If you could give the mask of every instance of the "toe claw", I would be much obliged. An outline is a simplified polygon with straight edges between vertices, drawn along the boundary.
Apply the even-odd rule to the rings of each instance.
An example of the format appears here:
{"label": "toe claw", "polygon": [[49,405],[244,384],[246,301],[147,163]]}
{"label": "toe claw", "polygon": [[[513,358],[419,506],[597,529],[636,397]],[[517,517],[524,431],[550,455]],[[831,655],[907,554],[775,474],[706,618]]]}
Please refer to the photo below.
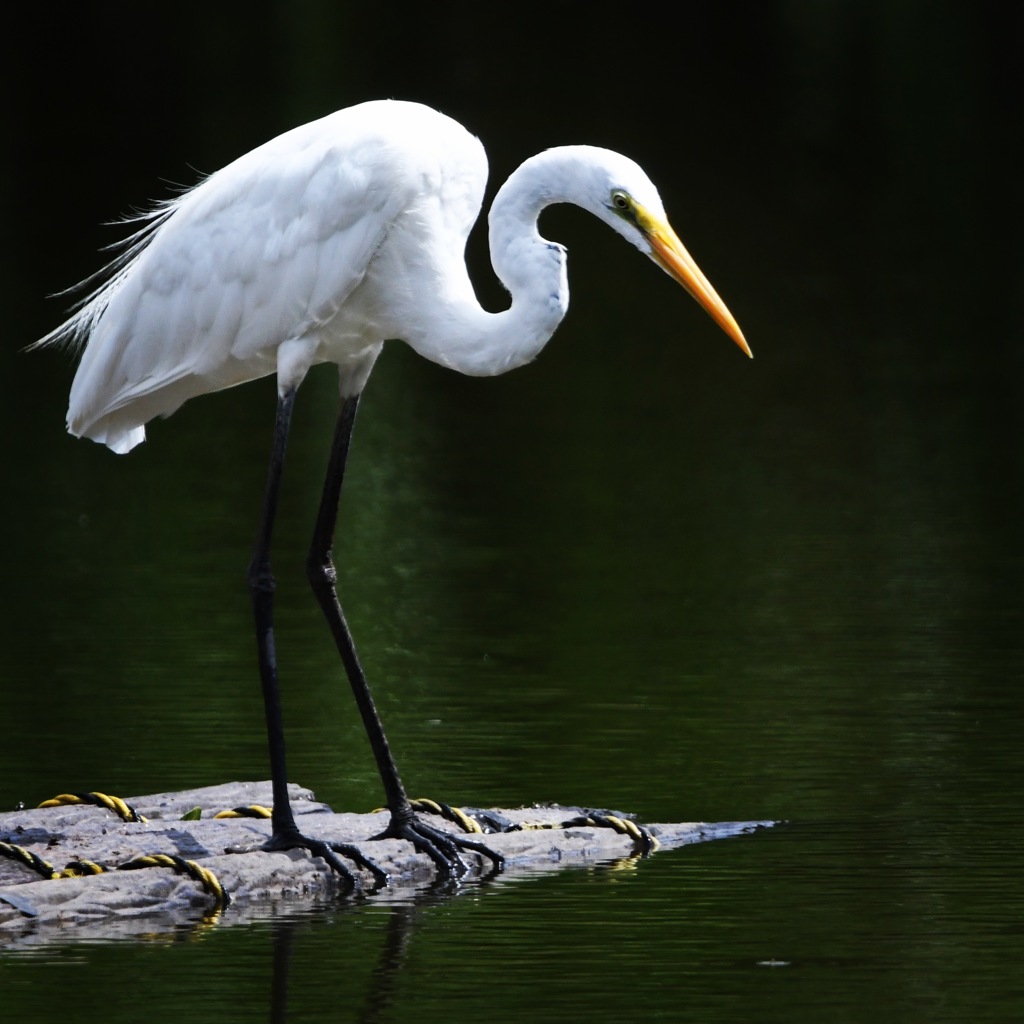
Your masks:
{"label": "toe claw", "polygon": [[306,850],[312,855],[323,859],[344,884],[346,892],[353,892],[362,886],[362,879],[339,858],[340,854],[371,874],[375,882],[369,891],[374,892],[387,885],[390,879],[387,873],[362,853],[360,849],[354,845],[316,839],[305,836],[297,832],[275,833],[262,849],[269,851],[277,851],[301,848]]}
{"label": "toe claw", "polygon": [[441,878],[448,879],[460,879],[472,870],[462,854],[466,850],[492,862],[493,868],[484,874],[488,877],[501,871],[504,866],[504,858],[483,843],[436,827],[424,821],[414,814],[393,816],[388,828],[376,838],[399,838],[411,843],[417,851],[426,855],[432,860]]}

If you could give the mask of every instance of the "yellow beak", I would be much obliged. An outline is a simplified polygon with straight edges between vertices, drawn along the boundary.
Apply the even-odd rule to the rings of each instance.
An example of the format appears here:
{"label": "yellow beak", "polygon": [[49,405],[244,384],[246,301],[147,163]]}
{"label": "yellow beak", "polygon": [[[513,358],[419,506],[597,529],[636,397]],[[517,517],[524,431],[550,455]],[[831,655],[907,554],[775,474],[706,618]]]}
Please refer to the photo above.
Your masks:
{"label": "yellow beak", "polygon": [[690,294],[747,355],[752,357],[752,353],[736,321],[722,300],[708,281],[669,224],[654,217],[641,207],[635,210],[638,225],[646,236],[651,246],[651,258],[667,273],[687,290]]}

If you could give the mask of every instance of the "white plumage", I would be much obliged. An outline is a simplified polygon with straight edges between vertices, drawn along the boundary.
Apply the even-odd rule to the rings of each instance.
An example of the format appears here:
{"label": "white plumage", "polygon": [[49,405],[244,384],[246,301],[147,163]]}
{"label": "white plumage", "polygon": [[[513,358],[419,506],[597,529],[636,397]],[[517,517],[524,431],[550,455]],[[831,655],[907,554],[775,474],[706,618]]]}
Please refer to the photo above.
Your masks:
{"label": "white plumage", "polygon": [[384,341],[401,338],[426,358],[466,374],[499,374],[535,358],[569,307],[565,249],[539,236],[537,218],[550,203],[574,203],[603,220],[680,282],[749,355],[749,350],[735,321],[668,225],[657,191],[635,162],[606,150],[576,145],[552,149],[526,160],[499,190],[489,215],[491,263],[512,297],[508,309],[493,314],[481,308],[465,268],[464,245],[481,206],[488,169],[480,142],[453,120],[418,104],[383,101],[352,107],[286,133],[240,158],[145,218],[111,275],[70,320],[38,344],[66,341],[84,347],[70,395],[67,429],[123,453],[143,441],[148,420],[173,413],[188,398],[277,373],[278,406],[266,495],[250,575],[274,795],[270,849],[303,847],[326,859],[335,871],[355,881],[337,853],[382,877],[359,850],[300,835],[290,806],[272,614],[274,583],[268,555],[296,389],[313,363],[332,362],[339,367],[340,409],[307,571],[344,665],[376,759],[392,818],[383,835],[409,840],[430,856],[443,874],[463,873],[462,851],[470,850],[501,866],[501,857],[475,841],[437,829],[415,814],[399,776],[335,590],[334,525],[359,397]]}
{"label": "white plumage", "polygon": [[[382,100],[352,107],[291,130],[250,152],[158,208],[134,239],[134,253],[76,315],[41,343],[69,337],[86,344],[70,396],[68,429],[124,453],[145,439],[144,423],[170,414],[189,398],[278,372],[282,389],[298,385],[311,364],[334,361],[340,368],[342,395],[359,392],[385,339],[404,339],[427,358],[467,374],[501,373],[531,360],[550,337],[568,306],[564,250],[539,237],[535,219],[544,205],[573,202],[599,216],[649,255],[655,255],[643,226],[613,207],[610,196],[618,188],[657,227],[667,227],[657,191],[637,165],[616,153],[583,146],[552,149],[526,162],[500,190],[489,218],[494,269],[514,297],[510,310],[492,315],[479,306],[463,262],[466,239],[481,207],[488,166],[482,144],[454,120],[418,104]],[[702,275],[685,283],[710,310],[745,348],[737,327]]]}

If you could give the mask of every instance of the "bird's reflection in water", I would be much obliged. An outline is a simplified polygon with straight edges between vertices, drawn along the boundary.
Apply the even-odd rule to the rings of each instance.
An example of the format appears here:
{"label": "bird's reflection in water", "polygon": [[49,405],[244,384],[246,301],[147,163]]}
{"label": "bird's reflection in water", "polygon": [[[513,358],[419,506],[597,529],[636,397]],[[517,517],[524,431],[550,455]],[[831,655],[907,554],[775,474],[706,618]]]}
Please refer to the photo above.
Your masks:
{"label": "bird's reflection in water", "polygon": [[394,1002],[397,978],[404,965],[420,908],[413,904],[391,906],[385,934],[385,940],[372,972],[372,981],[368,995],[358,1020],[367,1024],[383,1020],[386,1012]]}
{"label": "bird's reflection in water", "polygon": [[[465,891],[457,882],[445,880],[400,902],[373,902],[374,915],[388,914],[382,944],[368,976],[369,983],[364,1003],[356,1010],[352,1019],[364,1024],[384,1021],[398,994],[398,979],[406,965],[410,945],[421,916],[432,907],[436,907]],[[295,949],[303,933],[313,931],[325,918],[306,914],[280,917],[272,925],[273,966],[269,1017],[271,1024],[282,1024],[288,1020],[288,990]],[[644,855],[633,855],[610,861],[589,865],[585,874],[596,880],[611,883],[633,873],[643,859]],[[368,910],[366,903],[336,912],[361,914]],[[477,890],[491,889],[491,883],[484,883]]]}
{"label": "bird's reflection in water", "polygon": [[[423,908],[415,903],[394,903],[383,907],[388,913],[383,944],[370,974],[370,983],[365,1001],[353,1018],[361,1024],[371,1024],[384,1020],[395,999],[398,977],[404,965],[418,916]],[[294,952],[300,933],[310,928],[310,919],[302,916],[281,918],[272,928],[273,944],[273,963],[269,1021],[273,1024],[282,1024],[288,1020],[288,990]]]}
{"label": "bird's reflection in water", "polygon": [[272,928],[273,944],[273,955],[272,978],[269,1021],[273,1024],[279,1024],[287,1020],[288,985],[292,954],[296,931],[301,925],[298,918],[284,918]]}

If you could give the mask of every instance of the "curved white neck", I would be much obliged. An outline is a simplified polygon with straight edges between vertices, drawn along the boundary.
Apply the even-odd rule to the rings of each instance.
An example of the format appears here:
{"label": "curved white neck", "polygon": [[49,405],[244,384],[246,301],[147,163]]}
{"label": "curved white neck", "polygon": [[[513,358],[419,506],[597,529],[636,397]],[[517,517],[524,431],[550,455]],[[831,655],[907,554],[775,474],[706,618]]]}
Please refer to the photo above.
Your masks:
{"label": "curved white neck", "polygon": [[552,336],[567,311],[569,295],[564,247],[542,238],[537,229],[538,216],[547,205],[570,200],[549,187],[557,168],[549,152],[528,159],[509,177],[496,196],[489,215],[489,243],[493,269],[512,297],[509,309],[494,314],[481,308],[460,260],[460,280],[448,280],[443,294],[437,296],[429,311],[421,309],[421,324],[415,336],[406,339],[421,355],[467,375],[497,375],[532,361]]}

